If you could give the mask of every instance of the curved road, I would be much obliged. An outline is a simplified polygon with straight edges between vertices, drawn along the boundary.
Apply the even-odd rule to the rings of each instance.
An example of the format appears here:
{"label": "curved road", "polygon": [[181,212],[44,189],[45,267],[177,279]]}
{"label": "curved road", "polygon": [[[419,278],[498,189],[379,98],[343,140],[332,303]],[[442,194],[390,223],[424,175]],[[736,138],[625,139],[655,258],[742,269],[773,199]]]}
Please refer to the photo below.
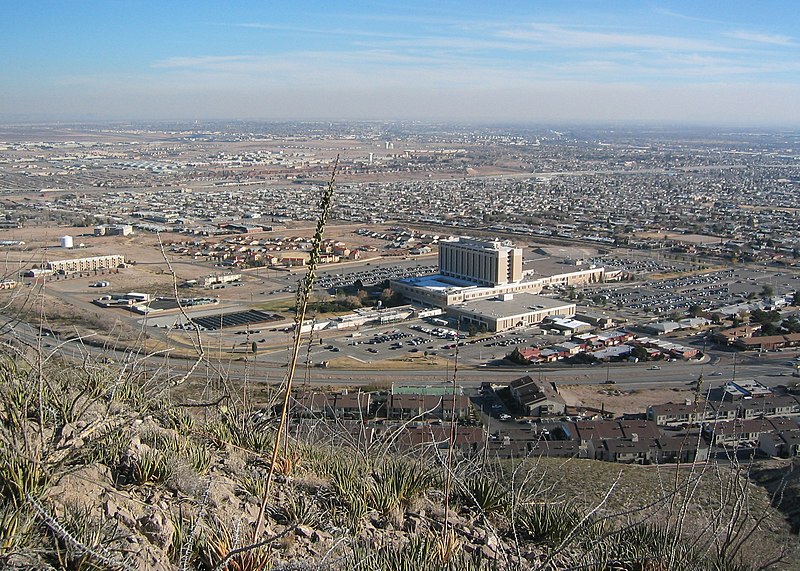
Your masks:
{"label": "curved road", "polygon": [[[628,388],[657,388],[684,387],[696,381],[702,373],[706,385],[718,385],[732,379],[756,379],[770,387],[800,380],[791,376],[793,368],[786,363],[797,356],[798,351],[757,355],[710,350],[705,361],[661,363],[659,370],[650,370],[651,364],[624,363],[608,365],[585,366],[475,367],[458,369],[458,383],[467,386],[476,386],[485,381],[504,383],[527,374],[560,384],[604,384],[607,380]],[[47,335],[39,339],[39,329],[27,324],[17,323],[2,334],[7,338],[15,338],[34,347],[40,344],[45,352],[57,352],[63,357],[81,360],[88,354],[99,359],[112,359],[118,362],[134,362],[152,372],[162,374],[164,378],[174,380],[185,375],[191,366],[191,360],[173,357],[166,353],[144,356],[120,350],[87,344],[92,340],[60,340]],[[307,382],[318,385],[353,385],[402,383],[421,385],[452,383],[452,369],[383,369],[375,368],[313,368],[308,370],[299,367],[295,376],[295,383]],[[274,384],[281,381],[287,372],[285,364],[248,355],[246,359],[203,362],[194,372],[198,379],[207,379],[209,375],[221,374],[232,380]]]}

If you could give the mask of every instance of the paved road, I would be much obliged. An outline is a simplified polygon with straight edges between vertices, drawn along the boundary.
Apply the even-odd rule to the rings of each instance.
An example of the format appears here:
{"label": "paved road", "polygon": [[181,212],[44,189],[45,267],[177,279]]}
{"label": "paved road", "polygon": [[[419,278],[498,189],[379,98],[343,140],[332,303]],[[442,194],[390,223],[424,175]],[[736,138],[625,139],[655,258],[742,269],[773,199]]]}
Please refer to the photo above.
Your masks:
{"label": "paved road", "polygon": [[[792,367],[786,364],[797,356],[798,351],[756,355],[710,351],[711,358],[705,362],[677,362],[660,364],[660,370],[649,370],[649,365],[624,363],[610,365],[541,367],[483,367],[461,368],[458,372],[458,381],[465,386],[476,386],[485,381],[504,383],[526,374],[560,384],[576,384],[580,385],[603,384],[607,379],[624,388],[655,388],[684,387],[697,380],[701,372],[707,384],[718,385],[733,378],[742,379],[756,379],[770,387],[799,380],[791,376]],[[375,363],[371,369],[359,368],[298,368],[295,378],[296,383],[306,382],[317,385],[339,384],[354,385],[401,383],[423,385],[452,383],[452,369],[379,369],[380,363]],[[111,359],[119,363],[137,361],[139,365],[172,381],[184,376],[192,365],[190,360],[170,356],[169,352],[148,356],[132,355],[127,351],[95,346],[75,340],[64,340],[46,336],[41,339],[42,348],[47,352],[57,351],[68,358],[82,360],[87,354],[99,359]],[[246,380],[251,383],[278,383],[286,374],[286,364],[274,353],[267,358],[249,355],[236,360],[208,361],[196,368],[196,378],[204,380],[211,376],[221,374],[235,382]],[[6,338],[14,337],[33,346],[39,345],[39,329],[23,323],[18,323],[2,332]]]}

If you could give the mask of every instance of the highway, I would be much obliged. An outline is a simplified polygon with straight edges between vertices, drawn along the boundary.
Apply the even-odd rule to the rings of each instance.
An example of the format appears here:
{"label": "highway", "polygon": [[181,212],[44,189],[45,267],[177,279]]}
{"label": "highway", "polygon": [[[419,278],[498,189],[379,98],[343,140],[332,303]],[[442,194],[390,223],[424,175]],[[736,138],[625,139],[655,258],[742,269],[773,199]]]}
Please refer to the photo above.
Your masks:
{"label": "highway", "polygon": [[[473,366],[458,368],[457,381],[465,387],[474,387],[483,382],[505,383],[526,374],[562,385],[599,385],[611,381],[620,388],[631,389],[686,387],[703,374],[705,386],[716,386],[734,378],[742,380],[755,379],[770,387],[800,381],[791,375],[793,370],[789,363],[800,353],[796,350],[758,355],[711,350],[703,361],[661,363],[659,370],[650,370],[652,363],[624,363],[589,366],[570,365],[517,367]],[[1,333],[6,340],[14,339],[32,347],[41,346],[45,355],[56,355],[69,360],[83,361],[87,355],[99,360],[133,364],[138,369],[161,378],[169,384],[186,375],[192,364],[192,360],[171,356],[169,351],[151,355],[140,355],[124,350],[91,345],[92,338],[66,340],[47,335],[40,338],[39,328],[23,323],[17,323],[11,328],[8,324]],[[416,385],[434,385],[452,382],[454,358],[449,360],[447,368],[382,368],[379,361],[364,367],[340,368],[298,367],[294,383],[317,385],[388,385],[393,382]],[[222,375],[235,383],[247,380],[248,384],[274,384],[282,381],[286,373],[285,361],[278,360],[280,351],[267,356],[249,355],[222,361],[206,360],[197,367],[188,385],[204,382],[210,377]]]}

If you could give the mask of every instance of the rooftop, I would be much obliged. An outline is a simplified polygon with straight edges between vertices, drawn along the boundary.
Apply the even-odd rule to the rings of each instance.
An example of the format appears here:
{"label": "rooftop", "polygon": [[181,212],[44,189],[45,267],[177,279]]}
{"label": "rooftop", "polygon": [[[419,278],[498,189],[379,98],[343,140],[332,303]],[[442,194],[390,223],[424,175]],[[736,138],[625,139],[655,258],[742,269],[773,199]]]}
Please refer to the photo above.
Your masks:
{"label": "rooftop", "polygon": [[485,299],[472,301],[464,304],[459,304],[454,307],[487,317],[499,318],[544,310],[558,310],[563,309],[563,315],[574,315],[575,307],[574,303],[532,294],[522,293],[517,293],[510,299],[503,300],[498,298]]}

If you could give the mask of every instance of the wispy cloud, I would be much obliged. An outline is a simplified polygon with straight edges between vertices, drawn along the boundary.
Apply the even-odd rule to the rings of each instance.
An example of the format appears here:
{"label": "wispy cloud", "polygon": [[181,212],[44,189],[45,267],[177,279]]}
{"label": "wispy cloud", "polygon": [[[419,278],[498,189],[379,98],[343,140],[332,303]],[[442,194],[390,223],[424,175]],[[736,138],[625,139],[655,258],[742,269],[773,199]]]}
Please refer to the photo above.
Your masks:
{"label": "wispy cloud", "polygon": [[769,34],[738,30],[740,31],[729,32],[724,35],[731,38],[744,41],[749,42],[779,46],[791,47],[797,45],[793,38],[785,35],[775,34]]}
{"label": "wispy cloud", "polygon": [[291,26],[281,24],[261,23],[256,22],[252,23],[222,24],[228,26],[241,28],[256,29],[284,32],[295,34],[326,35],[349,37],[398,38],[412,38],[408,35],[367,31],[363,30],[323,27],[316,28],[310,27]]}
{"label": "wispy cloud", "polygon": [[500,37],[532,42],[545,46],[557,48],[588,49],[637,49],[691,51],[729,51],[733,48],[718,43],[687,37],[619,32],[607,32],[578,27],[547,24],[529,24],[497,31]]}
{"label": "wispy cloud", "polygon": [[683,20],[703,23],[720,24],[726,24],[726,22],[718,19],[714,19],[692,16],[682,13],[667,9],[657,8],[653,11],[657,14],[669,17]]}

